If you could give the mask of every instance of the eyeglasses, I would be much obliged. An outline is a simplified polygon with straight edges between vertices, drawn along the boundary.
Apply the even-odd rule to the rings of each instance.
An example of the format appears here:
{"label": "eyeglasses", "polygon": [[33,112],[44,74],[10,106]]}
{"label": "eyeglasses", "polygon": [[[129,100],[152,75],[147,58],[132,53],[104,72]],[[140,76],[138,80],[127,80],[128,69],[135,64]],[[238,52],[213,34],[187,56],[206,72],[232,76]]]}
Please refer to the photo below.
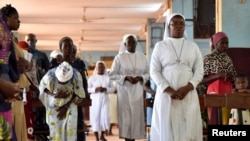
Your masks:
{"label": "eyeglasses", "polygon": [[185,23],[183,22],[172,22],[168,25],[175,26],[185,26]]}

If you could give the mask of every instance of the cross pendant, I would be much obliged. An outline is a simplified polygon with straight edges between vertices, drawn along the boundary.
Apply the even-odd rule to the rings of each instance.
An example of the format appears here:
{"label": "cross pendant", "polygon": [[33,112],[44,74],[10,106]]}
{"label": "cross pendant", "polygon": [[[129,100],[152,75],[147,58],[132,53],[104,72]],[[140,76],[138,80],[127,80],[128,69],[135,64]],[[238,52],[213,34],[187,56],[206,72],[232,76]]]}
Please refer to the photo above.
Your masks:
{"label": "cross pendant", "polygon": [[178,63],[182,62],[178,59],[175,61]]}

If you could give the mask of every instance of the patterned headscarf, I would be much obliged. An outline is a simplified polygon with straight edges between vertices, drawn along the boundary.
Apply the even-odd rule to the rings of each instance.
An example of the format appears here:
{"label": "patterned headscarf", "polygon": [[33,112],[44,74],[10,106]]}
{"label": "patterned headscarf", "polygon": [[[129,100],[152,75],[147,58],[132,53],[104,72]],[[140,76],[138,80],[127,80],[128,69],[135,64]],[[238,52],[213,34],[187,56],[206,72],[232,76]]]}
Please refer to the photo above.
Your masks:
{"label": "patterned headscarf", "polygon": [[55,75],[57,79],[61,82],[66,82],[70,80],[73,76],[73,70],[72,66],[67,62],[65,61],[63,62],[56,68]]}

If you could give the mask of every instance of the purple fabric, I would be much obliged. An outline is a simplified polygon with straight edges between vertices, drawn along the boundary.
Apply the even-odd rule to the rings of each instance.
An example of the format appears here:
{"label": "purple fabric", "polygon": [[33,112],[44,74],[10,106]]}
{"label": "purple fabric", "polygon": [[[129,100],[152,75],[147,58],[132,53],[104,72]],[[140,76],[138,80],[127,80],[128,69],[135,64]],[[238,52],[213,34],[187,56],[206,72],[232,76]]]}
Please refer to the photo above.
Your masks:
{"label": "purple fabric", "polygon": [[1,15],[0,13],[0,64],[8,64],[9,57],[10,55],[9,50],[10,52],[10,46],[12,41],[12,37],[11,33],[8,28],[6,24]]}
{"label": "purple fabric", "polygon": [[[12,82],[16,82],[19,78],[19,73],[17,67],[17,63],[16,56],[14,48],[12,41],[12,34],[2,16],[0,12],[0,74],[7,73],[5,74],[9,74],[10,78],[11,78]],[[8,68],[3,70],[4,67],[6,67]],[[8,70],[8,72],[4,72],[7,70]],[[8,66],[5,65],[7,64]]]}

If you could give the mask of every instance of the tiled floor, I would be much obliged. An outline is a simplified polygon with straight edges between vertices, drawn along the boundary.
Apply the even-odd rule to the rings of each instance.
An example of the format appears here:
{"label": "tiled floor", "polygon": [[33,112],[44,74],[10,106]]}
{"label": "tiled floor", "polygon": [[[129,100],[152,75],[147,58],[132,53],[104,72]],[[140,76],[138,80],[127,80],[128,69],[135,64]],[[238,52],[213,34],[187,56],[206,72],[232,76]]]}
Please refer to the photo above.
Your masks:
{"label": "tiled floor", "polygon": [[[113,135],[106,136],[107,141],[124,141],[124,139],[119,139],[118,133],[119,133],[118,129],[115,125],[115,127],[113,127],[113,131],[112,129]],[[94,134],[91,130],[91,128],[88,136],[86,136],[86,141],[96,141]],[[135,140],[138,141],[146,141],[146,139],[144,140]]]}

